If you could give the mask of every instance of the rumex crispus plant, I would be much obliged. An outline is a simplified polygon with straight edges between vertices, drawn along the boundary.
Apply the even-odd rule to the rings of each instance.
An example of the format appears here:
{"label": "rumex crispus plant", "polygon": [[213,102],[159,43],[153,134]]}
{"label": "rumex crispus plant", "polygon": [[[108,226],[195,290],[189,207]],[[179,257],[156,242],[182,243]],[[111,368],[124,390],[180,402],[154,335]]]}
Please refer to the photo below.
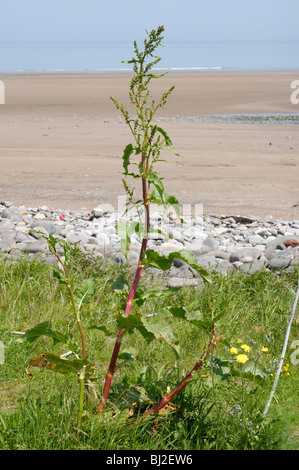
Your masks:
{"label": "rumex crispus plant", "polygon": [[[151,231],[150,208],[152,204],[167,208],[171,205],[180,219],[180,205],[177,199],[166,192],[162,179],[154,168],[156,163],[161,160],[160,155],[165,148],[178,155],[166,131],[153,122],[157,111],[165,106],[174,86],[165,92],[157,103],[150,96],[150,82],[165,75],[154,73],[154,67],[161,59],[153,54],[162,42],[164,27],[160,26],[156,30],[152,30],[144,41],[144,48],[141,52],[135,40],[134,45],[135,56],[127,62],[133,65],[133,77],[130,83],[129,98],[135,114],[132,118],[125,107],[112,97],[113,101],[122,114],[131,131],[133,142],[126,146],[123,153],[123,184],[129,200],[126,211],[137,210],[138,221],[127,224],[120,220],[118,226],[123,252],[127,255],[130,248],[131,236],[136,233],[140,240],[140,255],[132,283],[120,278],[115,281],[112,289],[125,299],[124,311],[119,312],[116,319],[118,329],[101,396],[97,398],[97,414],[103,413],[109,396],[112,381],[116,370],[129,362],[119,363],[121,346],[125,336],[137,330],[147,342],[155,340],[166,342],[176,355],[180,355],[180,345],[179,338],[173,327],[176,322],[186,321],[194,327],[204,331],[210,336],[207,347],[192,369],[173,390],[168,391],[161,401],[149,409],[143,416],[159,412],[186,387],[196,372],[200,370],[209,355],[221,339],[221,335],[215,333],[215,323],[217,319],[212,313],[210,321],[204,320],[200,311],[189,311],[182,306],[168,306],[165,299],[173,294],[173,289],[161,288],[147,290],[140,282],[144,268],[154,267],[164,271],[169,270],[175,259],[180,259],[197,271],[205,283],[211,283],[211,278],[207,271],[198,265],[196,257],[189,251],[184,249],[163,256],[153,249],[148,249],[148,238]],[[68,346],[75,355],[75,359],[70,359],[47,352],[32,358],[26,368],[35,366],[64,374],[74,373],[78,375],[79,389],[79,400],[77,428],[81,427],[84,402],[84,389],[88,400],[88,389],[92,382],[94,366],[87,358],[84,331],[80,316],[80,308],[95,294],[94,281],[87,280],[80,291],[73,289],[67,267],[70,251],[66,242],[53,237],[41,234],[47,239],[50,251],[56,256],[60,269],[54,266],[54,274],[67,288],[73,311],[76,319],[81,346],[80,347],[67,335],[53,331],[50,322],[45,322],[27,331],[22,339],[32,341],[42,336],[46,336],[53,339],[54,343],[61,342]],[[150,299],[164,297],[163,305],[155,315],[147,316],[141,306]],[[135,189],[129,182],[139,180],[141,184],[141,195],[135,197]],[[111,335],[105,325],[95,325],[93,329],[98,329],[106,334]],[[61,248],[65,259],[61,259],[60,250]]]}
{"label": "rumex crispus plant", "polygon": [[[180,206],[176,198],[165,191],[163,182],[158,172],[154,170],[154,164],[160,160],[161,151],[166,147],[174,154],[178,155],[167,133],[153,121],[157,111],[165,106],[174,86],[164,92],[158,104],[151,98],[149,86],[151,82],[165,75],[153,73],[154,66],[162,59],[154,55],[157,48],[162,43],[164,27],[161,26],[150,32],[144,42],[144,50],[140,50],[136,41],[134,43],[134,57],[126,63],[133,64],[133,77],[131,81],[129,94],[130,102],[137,116],[131,117],[127,109],[113,97],[110,97],[122,114],[131,131],[134,141],[125,147],[123,155],[123,184],[129,199],[127,211],[133,208],[138,212],[139,222],[134,222],[128,226],[122,222],[118,226],[124,253],[128,252],[132,233],[138,233],[141,243],[140,253],[137,269],[127,297],[124,313],[120,315],[118,319],[119,329],[107,374],[102,398],[97,412],[103,412],[114,374],[123,337],[135,327],[147,340],[156,339],[166,341],[178,354],[179,350],[179,344],[171,327],[171,320],[178,318],[200,325],[200,312],[191,314],[182,308],[162,309],[153,317],[149,318],[141,314],[130,316],[134,301],[138,297],[138,305],[142,304],[142,299],[138,296],[138,289],[143,269],[147,267],[154,267],[165,271],[170,268],[175,258],[185,261],[197,271],[207,283],[210,279],[206,270],[199,267],[196,259],[190,251],[184,249],[162,257],[156,251],[147,249],[148,236],[151,231],[150,218],[150,205],[154,204],[167,208],[170,204],[180,218]],[[193,375],[191,371],[183,382],[156,407],[151,411],[157,411],[163,407],[184,388]],[[141,197],[134,198],[134,189],[129,183],[128,178],[135,180],[141,180]],[[144,301],[152,296],[169,295],[169,290],[159,290],[143,296]],[[207,354],[220,338],[214,336],[207,349]],[[193,370],[201,367],[201,359]],[[133,165],[135,171],[130,170]]]}

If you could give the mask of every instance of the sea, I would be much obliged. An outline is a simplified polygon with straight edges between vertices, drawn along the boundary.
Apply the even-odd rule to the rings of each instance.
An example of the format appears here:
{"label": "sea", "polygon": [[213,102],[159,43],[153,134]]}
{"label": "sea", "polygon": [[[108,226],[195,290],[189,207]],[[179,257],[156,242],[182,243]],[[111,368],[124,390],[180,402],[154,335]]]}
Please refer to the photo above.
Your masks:
{"label": "sea", "polygon": [[[234,71],[299,71],[299,41],[170,41],[166,42],[157,51],[157,55],[162,58],[155,68],[159,70],[178,71],[184,72],[195,71],[209,72]],[[131,65],[122,62],[130,59],[134,56],[133,43],[124,41],[33,41],[13,41],[8,42],[0,42],[0,74],[64,73],[98,73],[131,71]]]}

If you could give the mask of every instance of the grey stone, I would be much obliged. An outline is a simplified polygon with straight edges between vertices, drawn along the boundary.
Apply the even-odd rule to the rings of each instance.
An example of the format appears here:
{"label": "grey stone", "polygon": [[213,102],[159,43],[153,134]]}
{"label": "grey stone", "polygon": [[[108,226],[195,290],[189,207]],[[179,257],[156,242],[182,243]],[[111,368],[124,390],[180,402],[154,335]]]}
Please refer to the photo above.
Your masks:
{"label": "grey stone", "polygon": [[283,250],[285,251],[281,251],[268,261],[268,267],[271,269],[283,269],[289,267],[296,256],[296,253],[292,250]]}
{"label": "grey stone", "polygon": [[183,266],[187,266],[188,268],[188,264],[184,261],[178,258],[174,258],[173,263],[176,268],[181,268]]}
{"label": "grey stone", "polygon": [[266,228],[260,228],[254,231],[255,235],[258,235],[262,237],[265,237],[269,235],[269,230]]}
{"label": "grey stone", "polygon": [[194,277],[192,273],[189,269],[179,269],[179,272],[177,277],[187,279],[187,278],[192,279]]}
{"label": "grey stone", "polygon": [[214,267],[214,270],[219,273],[223,275],[227,275],[229,271],[230,272],[235,271],[235,267],[229,261],[221,259],[219,259],[218,258],[217,263]]}
{"label": "grey stone", "polygon": [[208,253],[216,250],[220,247],[219,246],[217,242],[213,237],[209,236],[209,237],[205,239],[200,242],[195,243],[191,243],[188,247],[191,252],[197,257]]}
{"label": "grey stone", "polygon": [[250,263],[261,256],[261,251],[254,248],[239,248],[231,254],[230,258],[230,262],[233,263],[237,261],[239,261],[243,263]]}
{"label": "grey stone", "polygon": [[250,236],[248,239],[249,243],[253,246],[259,245],[261,244],[265,244],[267,243],[265,239],[261,236],[257,234],[256,235]]}
{"label": "grey stone", "polygon": [[207,254],[206,255],[202,255],[197,257],[197,261],[199,266],[202,267],[204,267],[208,269],[213,269],[217,266],[218,262],[213,255]]}
{"label": "grey stone", "polygon": [[183,243],[184,241],[184,237],[181,231],[169,228],[168,233],[169,237],[173,238],[173,239]]}
{"label": "grey stone", "polygon": [[228,261],[230,261],[230,258],[231,254],[227,252],[223,251],[215,251],[210,253],[216,258],[218,258]]}
{"label": "grey stone", "polygon": [[14,240],[16,237],[16,232],[13,230],[6,230],[2,232],[1,235],[2,240]]}
{"label": "grey stone", "polygon": [[117,252],[119,253],[114,254],[112,258],[115,263],[120,264],[128,264],[128,261],[124,254],[121,252]]}
{"label": "grey stone", "polygon": [[10,220],[8,219],[4,219],[0,221],[0,236],[3,231],[12,230],[15,228],[15,224]]}
{"label": "grey stone", "polygon": [[4,209],[0,215],[2,218],[6,218],[13,222],[17,222],[23,220],[22,215],[17,212],[14,211],[10,209],[6,208],[7,209]]}
{"label": "grey stone", "polygon": [[36,221],[31,224],[31,228],[37,231],[40,230],[45,230],[48,234],[55,235],[59,233],[61,229],[61,226],[59,225],[54,224],[53,222],[47,221]]}
{"label": "grey stone", "polygon": [[14,240],[1,240],[0,243],[0,252],[9,252],[15,245],[16,244]]}
{"label": "grey stone", "polygon": [[268,242],[265,249],[265,255],[268,260],[270,260],[275,256],[275,252],[276,248],[281,249],[281,245],[283,245],[283,242],[291,238],[292,238],[299,241],[299,236],[292,235],[291,237],[287,236],[278,236]]}
{"label": "grey stone", "polygon": [[17,232],[15,238],[16,243],[26,242],[26,241],[30,240],[30,238],[29,234],[21,232]]}
{"label": "grey stone", "polygon": [[27,253],[35,253],[44,252],[47,248],[47,241],[44,239],[38,239],[40,240],[35,240],[31,242],[25,244],[21,244],[21,243],[18,245],[23,245],[20,248],[22,252]]}
{"label": "grey stone", "polygon": [[203,284],[201,279],[200,278],[196,278],[190,279],[185,278],[171,277],[173,278],[169,278],[167,281],[168,286],[172,288],[191,287],[195,287]]}
{"label": "grey stone", "polygon": [[250,263],[243,263],[243,264],[239,266],[239,270],[245,273],[252,274],[265,268],[267,264],[267,260],[265,256],[263,255],[260,256],[260,257],[254,260]]}

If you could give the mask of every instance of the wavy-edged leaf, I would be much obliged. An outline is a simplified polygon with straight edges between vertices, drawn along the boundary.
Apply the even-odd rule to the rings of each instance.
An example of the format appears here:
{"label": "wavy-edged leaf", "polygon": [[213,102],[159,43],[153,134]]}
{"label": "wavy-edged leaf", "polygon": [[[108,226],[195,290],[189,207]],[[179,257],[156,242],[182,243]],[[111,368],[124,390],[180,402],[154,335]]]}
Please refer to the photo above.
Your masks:
{"label": "wavy-edged leaf", "polygon": [[27,341],[31,343],[35,341],[41,337],[45,336],[53,340],[53,345],[60,343],[66,344],[69,347],[75,352],[78,352],[78,347],[71,339],[69,335],[57,332],[52,329],[51,322],[45,321],[26,331],[23,336],[16,341],[23,342]]}
{"label": "wavy-edged leaf", "polygon": [[204,320],[201,312],[197,310],[198,311],[192,311],[190,312],[186,311],[186,318],[189,322],[193,324],[199,328],[204,330],[208,332],[211,332],[213,327],[213,322]]}
{"label": "wavy-edged leaf", "polygon": [[157,127],[157,131],[160,132],[164,139],[166,146],[171,150],[174,155],[179,156],[181,155],[175,151],[174,147],[170,138],[168,135],[165,131],[165,130],[159,127]]}
{"label": "wavy-edged leaf", "polygon": [[267,375],[265,372],[265,371],[261,365],[257,364],[257,362],[251,359],[249,361],[245,363],[244,368],[244,373],[249,375],[249,374],[254,377],[258,376],[262,378],[263,379],[267,377]]}
{"label": "wavy-edged leaf", "polygon": [[58,279],[59,283],[62,284],[66,284],[67,282],[66,276],[65,276],[64,272],[60,270],[60,269],[57,265],[53,264],[51,265],[53,272],[53,277],[57,279]]}
{"label": "wavy-edged leaf", "polygon": [[204,281],[205,282],[211,282],[211,277],[207,270],[199,266],[198,265],[196,257],[190,251],[186,249],[179,250],[181,251],[171,253],[167,256],[160,255],[159,253],[154,250],[147,250],[146,253],[145,265],[148,267],[152,267],[160,269],[164,271],[169,270],[175,258],[183,260],[199,273]]}
{"label": "wavy-edged leaf", "polygon": [[123,292],[128,292],[130,287],[128,282],[121,276],[115,281],[114,281],[110,289],[116,292],[122,291]]}
{"label": "wavy-edged leaf", "polygon": [[97,330],[101,331],[107,336],[113,336],[116,334],[111,332],[110,332],[105,325],[97,326],[99,325],[93,325],[88,328],[90,330]]}
{"label": "wavy-edged leaf", "polygon": [[150,299],[164,297],[172,296],[174,293],[178,292],[181,288],[180,287],[176,288],[162,289],[149,291],[145,290],[141,291],[141,290],[136,292],[134,299],[134,303],[135,301],[138,306],[140,306],[146,301]]}
{"label": "wavy-edged leaf", "polygon": [[161,176],[160,178],[157,172],[151,171],[148,176],[148,181],[155,186],[155,187],[160,194],[164,192],[164,186],[162,180]]}
{"label": "wavy-edged leaf", "polygon": [[134,147],[132,144],[128,144],[125,148],[124,150],[123,157],[122,156],[123,162],[124,174],[127,175],[128,173],[128,167],[130,164],[130,158],[132,154],[134,151]]}
{"label": "wavy-edged leaf", "polygon": [[84,365],[86,368],[85,376],[90,376],[94,369],[95,369],[95,365],[86,359],[78,359],[70,360],[53,354],[49,352],[46,352],[32,358],[26,366],[26,372],[28,376],[32,376],[31,372],[28,371],[29,367],[37,367],[41,370],[47,369],[59,373],[66,374],[71,373],[78,374],[82,369]]}
{"label": "wavy-edged leaf", "polygon": [[130,348],[128,347],[124,349],[123,349],[121,353],[118,355],[118,359],[121,360],[128,362],[126,361],[132,361],[136,359],[138,355],[138,351],[134,348]]}
{"label": "wavy-edged leaf", "polygon": [[146,329],[139,315],[120,315],[117,319],[117,325],[120,331],[122,328],[125,332],[132,333],[136,328],[142,336],[148,341],[152,341],[154,338],[154,334]]}
{"label": "wavy-edged leaf", "polygon": [[156,339],[161,340],[165,342],[174,350],[177,357],[180,355],[180,346],[177,337],[172,328],[171,322],[171,318],[167,311],[162,310],[154,316],[146,316],[142,317],[143,326],[144,325],[148,332],[152,333]]}
{"label": "wavy-edged leaf", "polygon": [[162,310],[166,316],[167,313],[172,316],[176,318],[185,320],[191,323],[197,327],[204,330],[208,332],[211,332],[213,325],[212,321],[209,321],[203,320],[203,316],[201,312],[199,311],[192,311],[190,312],[183,307],[167,307]]}

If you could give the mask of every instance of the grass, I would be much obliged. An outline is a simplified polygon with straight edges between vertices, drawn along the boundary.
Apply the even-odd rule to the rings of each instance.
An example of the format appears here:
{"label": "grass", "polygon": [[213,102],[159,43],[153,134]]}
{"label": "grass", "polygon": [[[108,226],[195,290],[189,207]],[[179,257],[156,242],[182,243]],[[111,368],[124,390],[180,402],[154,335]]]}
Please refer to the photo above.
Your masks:
{"label": "grass", "polygon": [[[273,382],[270,373],[280,355],[299,273],[298,270],[276,273],[262,271],[250,276],[236,273],[223,277],[215,274],[211,287],[185,288],[166,300],[173,305],[180,305],[190,310],[200,310],[204,318],[209,319],[212,305],[215,313],[223,314],[216,326],[218,332],[222,332],[226,342],[220,343],[202,370],[177,398],[164,415],[138,420],[138,416],[150,405],[163,397],[168,387],[173,388],[193,366],[204,350],[209,340],[206,333],[182,323],[178,323],[177,330],[182,348],[182,356],[177,360],[167,344],[146,343],[137,331],[127,337],[123,347],[133,347],[139,351],[138,359],[116,372],[105,414],[101,416],[95,415],[95,404],[92,399],[84,413],[82,431],[74,434],[78,402],[77,377],[59,375],[47,370],[32,369],[32,379],[26,377],[25,366],[33,356],[48,350],[61,354],[66,352],[60,344],[53,346],[51,339],[43,338],[33,343],[19,343],[21,335],[17,334],[43,321],[51,321],[54,330],[77,334],[66,289],[53,278],[51,269],[37,259],[29,261],[25,257],[11,264],[2,258],[0,262],[0,338],[5,346],[5,361],[0,366],[0,450],[70,450],[74,449],[129,450],[157,450],[284,449],[299,449],[298,395],[299,385],[298,365],[290,363],[290,349],[285,362],[290,364],[288,374],[282,374],[269,412],[265,420],[261,416]],[[87,356],[96,366],[94,383],[98,394],[101,393],[114,342],[113,338],[107,338],[102,332],[88,327],[104,325],[116,333],[115,317],[121,306],[121,300],[111,292],[111,284],[120,276],[130,279],[130,267],[110,264],[83,254],[74,247],[70,270],[74,284],[80,286],[84,279],[91,278],[96,281],[96,294],[82,312],[82,322],[86,332]],[[254,352],[266,345],[269,351],[262,358],[269,372],[266,380],[245,380],[243,375],[235,376],[224,374],[229,356],[228,346],[241,338]],[[150,288],[163,284],[163,277],[158,281],[145,272],[142,282]],[[143,306],[149,314],[159,309],[159,301],[151,300]],[[298,316],[292,327],[290,342],[298,339]]]}

